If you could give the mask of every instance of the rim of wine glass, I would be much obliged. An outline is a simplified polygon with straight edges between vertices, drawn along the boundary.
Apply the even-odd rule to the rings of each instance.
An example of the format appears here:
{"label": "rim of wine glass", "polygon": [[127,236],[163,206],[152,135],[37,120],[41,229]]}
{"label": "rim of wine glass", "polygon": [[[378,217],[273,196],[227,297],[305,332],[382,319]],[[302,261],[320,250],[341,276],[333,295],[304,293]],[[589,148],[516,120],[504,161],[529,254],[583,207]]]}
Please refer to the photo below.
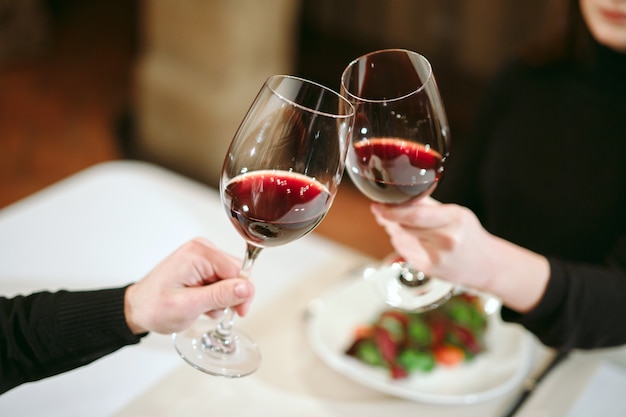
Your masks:
{"label": "rim of wine glass", "polygon": [[[399,48],[390,48],[388,49],[383,49],[370,52],[362,55],[351,61],[344,70],[341,76],[341,85],[344,91],[352,98],[358,101],[366,103],[377,103],[398,101],[418,93],[425,88],[426,85],[433,80],[433,72],[431,63],[424,55],[407,49]],[[428,76],[420,86],[414,90],[406,94],[395,97],[380,99],[370,99],[361,97],[352,93],[347,87],[345,83],[346,73],[350,69],[359,61],[371,56],[391,52],[401,52],[418,57],[421,60],[426,63],[428,70]]]}
{"label": "rim of wine glass", "polygon": [[[270,90],[277,96],[296,107],[310,111],[317,114],[338,119],[345,119],[352,118],[356,112],[351,102],[344,97],[339,93],[330,88],[318,83],[301,77],[289,75],[278,74],[268,77],[265,83]],[[340,101],[348,105],[350,112],[346,114],[335,114],[326,112],[311,108],[296,102],[280,93],[270,84],[270,81],[277,78],[290,79],[299,81],[308,84],[316,86],[338,97]]]}

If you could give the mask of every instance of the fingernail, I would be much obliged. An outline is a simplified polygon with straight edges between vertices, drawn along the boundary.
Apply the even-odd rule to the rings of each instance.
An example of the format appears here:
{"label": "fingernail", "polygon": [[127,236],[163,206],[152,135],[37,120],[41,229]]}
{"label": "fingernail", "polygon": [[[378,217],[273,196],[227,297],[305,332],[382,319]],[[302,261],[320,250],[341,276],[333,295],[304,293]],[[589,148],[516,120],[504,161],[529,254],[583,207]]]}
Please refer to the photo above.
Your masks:
{"label": "fingernail", "polygon": [[240,283],[235,286],[234,291],[236,296],[242,298],[249,296],[250,292],[250,291],[247,284],[241,283]]}

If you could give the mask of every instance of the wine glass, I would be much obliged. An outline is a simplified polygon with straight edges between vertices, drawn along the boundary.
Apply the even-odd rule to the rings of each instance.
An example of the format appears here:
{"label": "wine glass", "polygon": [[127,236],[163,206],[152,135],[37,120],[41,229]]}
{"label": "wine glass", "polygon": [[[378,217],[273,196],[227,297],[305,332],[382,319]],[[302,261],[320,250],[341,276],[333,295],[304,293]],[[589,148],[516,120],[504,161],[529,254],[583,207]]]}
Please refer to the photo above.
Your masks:
{"label": "wine glass", "polygon": [[[347,159],[347,171],[355,186],[371,200],[388,204],[400,204],[430,195],[442,177],[449,152],[450,143],[449,126],[430,63],[423,55],[403,49],[388,49],[372,52],[362,56],[351,62],[344,71],[341,78],[341,94],[353,104],[355,109],[355,122]],[[368,278],[374,282],[388,304],[401,309],[419,311],[436,307],[452,296],[454,285],[436,278],[427,276],[400,258],[390,262],[383,262],[382,268],[368,269]]]}
{"label": "wine glass", "polygon": [[[275,75],[266,80],[235,135],[226,155],[220,180],[220,195],[230,221],[246,242],[246,250],[240,276],[248,278],[255,260],[263,248],[282,245],[302,237],[313,230],[322,220],[332,204],[343,174],[354,112],[352,105],[339,94],[321,85],[293,76]],[[261,363],[260,349],[251,338],[233,326],[234,311],[228,307],[214,329],[203,328],[197,323],[190,329],[175,336],[175,346],[181,356],[194,367],[209,374],[228,377],[241,377],[254,372]]]}

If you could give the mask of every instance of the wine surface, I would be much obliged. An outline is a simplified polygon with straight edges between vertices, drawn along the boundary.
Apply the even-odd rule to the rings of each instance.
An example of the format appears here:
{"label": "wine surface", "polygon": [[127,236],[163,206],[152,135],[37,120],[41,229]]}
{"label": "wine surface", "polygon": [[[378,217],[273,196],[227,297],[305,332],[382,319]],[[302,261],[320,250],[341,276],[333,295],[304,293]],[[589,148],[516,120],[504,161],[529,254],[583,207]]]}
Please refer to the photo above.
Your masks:
{"label": "wine surface", "polygon": [[368,198],[379,202],[396,204],[427,195],[434,189],[443,172],[443,166],[441,154],[421,144],[396,138],[374,138],[354,143],[348,158],[348,171],[353,182]]}
{"label": "wine surface", "polygon": [[240,175],[231,179],[224,189],[225,205],[231,215],[230,220],[245,239],[259,246],[266,247],[281,245],[301,237],[311,231],[322,220],[330,205],[331,197],[326,187],[311,177],[296,173],[277,170],[260,170]]}

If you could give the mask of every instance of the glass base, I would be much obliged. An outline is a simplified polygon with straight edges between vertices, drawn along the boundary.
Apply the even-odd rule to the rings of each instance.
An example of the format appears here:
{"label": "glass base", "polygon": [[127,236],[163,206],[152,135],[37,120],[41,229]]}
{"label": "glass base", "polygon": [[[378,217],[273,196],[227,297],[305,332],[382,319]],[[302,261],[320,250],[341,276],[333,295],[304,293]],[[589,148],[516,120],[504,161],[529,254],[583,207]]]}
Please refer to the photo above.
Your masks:
{"label": "glass base", "polygon": [[401,277],[406,267],[403,262],[392,262],[394,263],[385,264],[377,268],[370,268],[365,273],[365,278],[373,283],[374,287],[382,297],[386,304],[399,309],[416,312],[429,310],[438,307],[450,298],[453,294],[455,289],[455,285],[434,277],[429,277],[423,285],[413,287],[406,285],[401,282]]}
{"label": "glass base", "polygon": [[225,352],[206,343],[213,338],[206,334],[211,332],[214,327],[209,320],[201,320],[190,328],[180,333],[173,334],[174,345],[180,356],[189,364],[196,369],[211,375],[232,378],[239,378],[250,374],[257,370],[261,362],[261,355],[259,347],[249,336],[235,328],[231,330],[231,339],[232,352]]}

